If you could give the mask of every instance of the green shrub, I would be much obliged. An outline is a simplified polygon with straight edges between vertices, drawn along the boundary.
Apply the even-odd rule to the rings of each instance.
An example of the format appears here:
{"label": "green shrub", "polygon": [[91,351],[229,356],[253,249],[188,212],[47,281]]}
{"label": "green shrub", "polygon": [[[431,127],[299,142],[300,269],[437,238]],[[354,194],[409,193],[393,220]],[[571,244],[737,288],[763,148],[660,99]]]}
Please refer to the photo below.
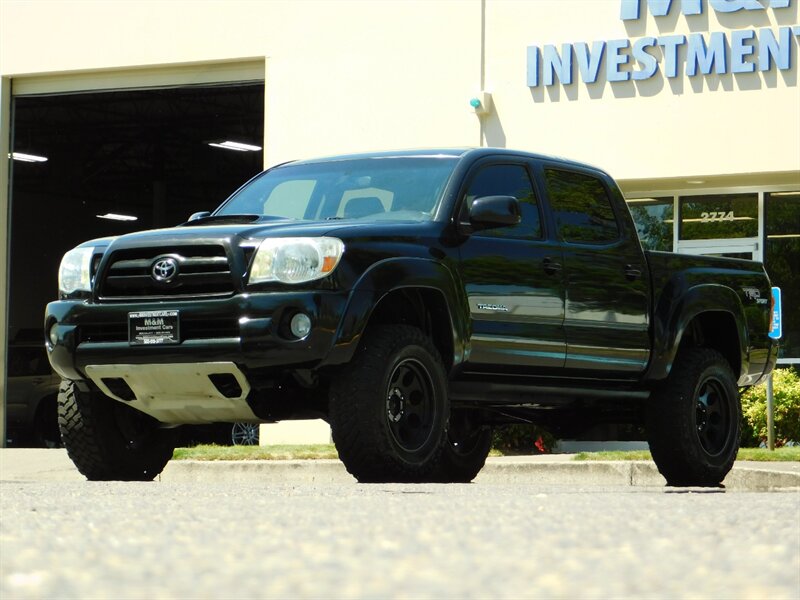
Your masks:
{"label": "green shrub", "polygon": [[[548,430],[533,424],[513,424],[495,427],[493,434],[492,448],[499,451],[503,454],[528,454],[549,453],[555,445],[556,439]],[[538,446],[536,442],[542,439]]]}
{"label": "green shrub", "polygon": [[[773,387],[775,442],[776,446],[781,446],[791,441],[800,443],[800,377],[793,368],[778,369],[773,372]],[[743,422],[741,444],[746,447],[755,447],[767,439],[766,400],[766,384],[748,388],[742,395]]]}

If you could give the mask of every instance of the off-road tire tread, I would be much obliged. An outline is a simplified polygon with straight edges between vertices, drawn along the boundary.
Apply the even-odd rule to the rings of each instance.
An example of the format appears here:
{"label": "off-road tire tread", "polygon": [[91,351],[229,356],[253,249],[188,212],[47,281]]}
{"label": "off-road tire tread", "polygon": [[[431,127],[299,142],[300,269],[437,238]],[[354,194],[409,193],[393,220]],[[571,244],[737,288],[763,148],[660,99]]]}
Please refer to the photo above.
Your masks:
{"label": "off-road tire tread", "polygon": [[[371,411],[366,408],[371,403],[380,401],[380,387],[385,384],[382,380],[388,362],[395,353],[408,346],[416,346],[423,349],[439,368],[439,376],[444,377],[444,369],[441,357],[430,339],[418,328],[402,325],[380,325],[368,332],[352,360],[331,384],[329,415],[333,439],[340,457],[349,472],[361,483],[398,482],[421,482],[429,480],[446,439],[446,420],[437,446],[424,465],[409,465],[393,454],[390,434],[375,424]],[[444,380],[443,405],[444,414],[449,416],[449,405]]]}
{"label": "off-road tire tread", "polygon": [[95,429],[97,424],[92,404],[79,397],[73,383],[65,381],[60,386],[58,398],[58,420],[61,433],[68,455],[80,472],[90,480],[101,480],[108,477],[108,471],[103,460],[104,452],[98,441]]}
{"label": "off-road tire tread", "polygon": [[441,455],[431,477],[431,482],[440,483],[468,483],[472,482],[484,466],[492,446],[492,429],[487,427],[481,434],[480,444],[468,455],[457,455],[450,449],[449,442],[444,445]]}
{"label": "off-road tire tread", "polygon": [[[732,467],[737,454],[741,423],[741,406],[733,372],[724,357],[716,350],[704,348],[686,348],[679,353],[668,378],[661,388],[654,391],[648,402],[646,413],[646,427],[651,454],[659,470],[670,486],[719,486]],[[734,392],[733,411],[730,425],[735,428],[732,448],[718,459],[711,461],[699,445],[692,417],[694,409],[694,390],[702,373],[712,366],[719,369]]]}
{"label": "off-road tire tread", "polygon": [[114,403],[118,401],[100,396],[97,392],[81,392],[73,382],[65,380],[61,384],[58,397],[58,418],[62,439],[68,455],[78,469],[87,479],[95,481],[112,480],[135,481],[148,481],[154,479],[162,470],[172,456],[176,434],[174,430],[155,431],[150,444],[146,447],[135,452],[126,451],[122,438],[118,433],[113,418],[114,405],[108,405],[106,411],[101,407],[100,402]]}

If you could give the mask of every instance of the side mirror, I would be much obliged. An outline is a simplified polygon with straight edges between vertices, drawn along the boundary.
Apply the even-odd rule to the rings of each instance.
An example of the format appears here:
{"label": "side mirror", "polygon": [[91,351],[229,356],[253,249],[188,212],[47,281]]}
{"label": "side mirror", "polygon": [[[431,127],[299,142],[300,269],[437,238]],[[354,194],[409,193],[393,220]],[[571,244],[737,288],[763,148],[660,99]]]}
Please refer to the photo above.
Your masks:
{"label": "side mirror", "polygon": [[208,211],[199,211],[201,212],[196,212],[191,215],[188,220],[188,222],[189,222],[201,219],[210,216],[211,213]]}
{"label": "side mirror", "polygon": [[511,226],[521,223],[521,211],[518,200],[512,196],[486,196],[476,198],[466,212],[466,222],[462,221],[459,228],[464,234],[482,230],[501,227]]}

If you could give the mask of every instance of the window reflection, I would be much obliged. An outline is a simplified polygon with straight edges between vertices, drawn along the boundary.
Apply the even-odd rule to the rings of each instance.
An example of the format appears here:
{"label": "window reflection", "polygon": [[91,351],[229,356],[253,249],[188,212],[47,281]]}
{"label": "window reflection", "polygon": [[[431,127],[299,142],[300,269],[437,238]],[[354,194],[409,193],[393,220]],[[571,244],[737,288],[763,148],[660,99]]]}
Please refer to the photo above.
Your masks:
{"label": "window reflection", "polygon": [[629,200],[628,205],[636,226],[638,235],[645,250],[673,251],[673,236],[674,216],[673,197],[669,197],[644,198]]}
{"label": "window reflection", "polygon": [[782,288],[783,319],[783,334],[779,354],[779,358],[800,358],[800,310],[796,310],[800,302],[800,191],[796,192],[781,192],[765,194],[766,227],[765,265],[773,285]]}
{"label": "window reflection", "polygon": [[679,201],[680,205],[680,239],[685,240],[750,238],[758,236],[758,193],[728,194],[681,197]]}

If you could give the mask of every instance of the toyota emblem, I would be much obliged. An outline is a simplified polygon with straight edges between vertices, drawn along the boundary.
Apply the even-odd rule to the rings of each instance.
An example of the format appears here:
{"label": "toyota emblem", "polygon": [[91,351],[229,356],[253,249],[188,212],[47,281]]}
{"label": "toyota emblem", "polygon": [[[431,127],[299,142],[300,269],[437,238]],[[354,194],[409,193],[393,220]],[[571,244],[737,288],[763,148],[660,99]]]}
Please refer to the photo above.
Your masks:
{"label": "toyota emblem", "polygon": [[175,258],[169,257],[156,259],[151,268],[151,276],[155,281],[163,283],[169,283],[174,280],[178,273],[178,262]]}

